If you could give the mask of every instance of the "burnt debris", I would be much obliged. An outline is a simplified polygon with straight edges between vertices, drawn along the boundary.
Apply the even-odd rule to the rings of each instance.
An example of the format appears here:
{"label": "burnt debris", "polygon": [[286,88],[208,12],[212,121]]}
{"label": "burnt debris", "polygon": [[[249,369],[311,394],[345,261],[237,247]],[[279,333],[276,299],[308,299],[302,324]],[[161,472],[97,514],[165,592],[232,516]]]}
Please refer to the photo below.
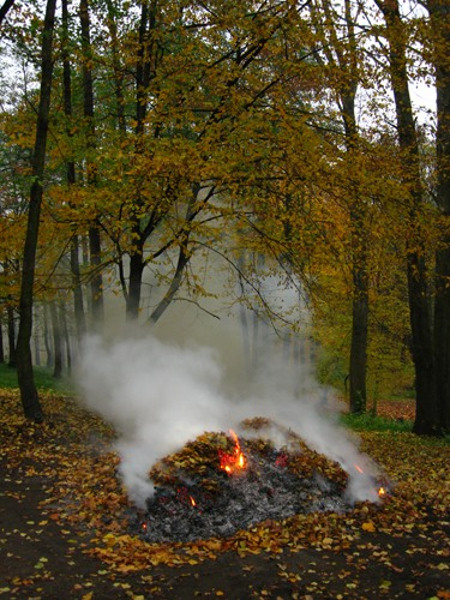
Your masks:
{"label": "burnt debris", "polygon": [[[300,450],[296,453],[275,450],[270,443],[260,440],[241,440],[240,446],[237,438],[223,434],[205,434],[194,442],[190,442],[181,452],[165,459],[151,470],[150,476],[156,483],[155,495],[147,500],[147,507],[145,511],[135,515],[131,524],[133,532],[149,542],[186,542],[215,537],[227,537],[266,519],[279,520],[298,514],[322,511],[342,512],[350,508],[343,494],[347,475],[334,464],[330,466],[331,478],[324,474],[323,458],[313,452],[305,453]],[[244,467],[230,472],[221,468],[225,453],[236,456],[236,443],[245,456]],[[312,464],[315,458],[319,458],[317,466]]]}

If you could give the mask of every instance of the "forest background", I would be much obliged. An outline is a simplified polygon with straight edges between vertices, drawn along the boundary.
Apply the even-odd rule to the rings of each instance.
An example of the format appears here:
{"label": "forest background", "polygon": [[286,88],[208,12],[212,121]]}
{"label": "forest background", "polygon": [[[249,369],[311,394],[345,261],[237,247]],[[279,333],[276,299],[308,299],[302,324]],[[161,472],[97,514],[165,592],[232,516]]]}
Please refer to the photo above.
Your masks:
{"label": "forest background", "polygon": [[[0,8],[1,69],[0,146],[0,236],[1,360],[5,360],[3,334],[11,366],[17,365],[24,414],[39,421],[43,416],[30,365],[43,361],[43,345],[57,377],[75,361],[85,332],[106,332],[119,317],[130,330],[137,323],[156,329],[173,318],[175,301],[194,305],[208,321],[234,312],[240,320],[248,369],[253,366],[264,327],[270,326],[295,362],[311,354],[322,382],[348,391],[352,413],[374,407],[379,396],[414,393],[416,401],[415,433],[440,434],[450,429],[449,62],[450,7],[439,0],[370,0],[240,1],[200,2],[180,0],[26,2],[6,0]],[[436,103],[420,104],[425,89]]]}

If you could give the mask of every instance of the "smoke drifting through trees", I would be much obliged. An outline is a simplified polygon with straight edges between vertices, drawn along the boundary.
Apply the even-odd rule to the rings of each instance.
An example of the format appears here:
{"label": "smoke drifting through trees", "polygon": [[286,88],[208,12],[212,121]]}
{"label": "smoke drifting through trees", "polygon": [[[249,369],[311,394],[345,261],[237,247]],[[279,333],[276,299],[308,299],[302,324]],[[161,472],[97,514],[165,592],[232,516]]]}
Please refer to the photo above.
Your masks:
{"label": "smoke drifting through trees", "polygon": [[[349,494],[353,500],[374,499],[372,476],[376,470],[367,457],[361,455],[344,430],[336,423],[337,402],[328,396],[326,409],[323,400],[325,390],[318,385],[306,370],[286,363],[273,348],[261,350],[261,367],[254,378],[243,388],[238,384],[234,389],[219,350],[208,347],[164,342],[152,337],[141,339],[125,339],[106,344],[98,337],[86,338],[78,377],[87,406],[101,414],[115,427],[119,435],[116,448],[121,457],[120,471],[130,497],[136,504],[143,506],[146,498],[152,495],[153,488],[147,474],[155,461],[180,448],[189,440],[207,431],[227,431],[230,427],[237,429],[241,419],[264,416],[279,424],[281,428],[266,433],[280,446],[287,441],[282,428],[294,430],[314,449],[339,462],[350,473]],[[354,471],[354,463],[363,466],[367,476]]]}

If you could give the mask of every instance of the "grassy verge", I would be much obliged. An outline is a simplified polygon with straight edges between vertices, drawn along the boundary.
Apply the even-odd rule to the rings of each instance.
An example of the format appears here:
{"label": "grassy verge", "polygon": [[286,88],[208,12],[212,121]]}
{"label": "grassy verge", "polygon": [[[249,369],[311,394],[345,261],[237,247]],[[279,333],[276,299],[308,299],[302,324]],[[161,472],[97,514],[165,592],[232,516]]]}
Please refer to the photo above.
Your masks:
{"label": "grassy verge", "polygon": [[[44,367],[34,367],[35,384],[38,389],[58,392],[64,394],[69,394],[73,393],[73,386],[68,378],[56,379],[52,377],[52,369]],[[0,389],[13,389],[18,388],[17,370],[4,364],[0,364]]]}
{"label": "grassy verge", "polygon": [[357,415],[351,414],[343,414],[341,417],[341,421],[347,426],[357,431],[377,431],[410,432],[412,429],[413,422],[405,419],[395,419],[378,416],[372,416],[369,412]]}

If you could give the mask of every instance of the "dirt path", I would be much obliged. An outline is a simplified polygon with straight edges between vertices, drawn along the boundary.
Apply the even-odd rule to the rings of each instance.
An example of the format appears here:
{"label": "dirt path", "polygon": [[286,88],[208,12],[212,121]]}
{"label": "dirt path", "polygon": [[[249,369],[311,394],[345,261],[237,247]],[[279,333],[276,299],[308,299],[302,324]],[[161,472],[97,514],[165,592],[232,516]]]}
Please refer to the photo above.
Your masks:
{"label": "dirt path", "polygon": [[409,537],[395,537],[367,532],[345,552],[328,552],[316,550],[284,550],[280,553],[241,557],[235,552],[228,552],[194,566],[167,567],[162,564],[148,571],[121,575],[85,552],[89,540],[79,532],[59,527],[38,504],[46,499],[46,482],[37,476],[23,477],[20,472],[10,470],[4,461],[0,463],[2,475],[0,486],[0,598],[58,600],[69,598],[89,600],[160,598],[171,600],[220,597],[241,600],[255,598],[310,599],[417,598],[423,599],[435,597],[444,600],[450,598],[450,583],[442,554],[449,537],[439,524],[427,523],[427,536],[423,535],[423,523],[418,523],[416,531],[412,530]]}
{"label": "dirt path", "polygon": [[[15,393],[2,391],[0,399],[0,600],[83,600],[146,599],[193,600],[198,598],[324,600],[426,599],[450,600],[450,517],[448,513],[448,470],[449,446],[440,442],[421,440],[410,435],[369,434],[364,448],[396,478],[398,486],[392,499],[381,506],[356,509],[339,521],[325,513],[308,520],[269,522],[229,540],[219,540],[217,551],[190,550],[179,565],[170,546],[149,545],[126,535],[121,519],[126,500],[117,477],[108,439],[111,434],[102,422],[79,409],[76,403],[53,396],[44,399],[48,421],[38,429],[23,422]],[[108,539],[114,544],[109,553]],[[92,554],[105,556],[105,562]]]}

